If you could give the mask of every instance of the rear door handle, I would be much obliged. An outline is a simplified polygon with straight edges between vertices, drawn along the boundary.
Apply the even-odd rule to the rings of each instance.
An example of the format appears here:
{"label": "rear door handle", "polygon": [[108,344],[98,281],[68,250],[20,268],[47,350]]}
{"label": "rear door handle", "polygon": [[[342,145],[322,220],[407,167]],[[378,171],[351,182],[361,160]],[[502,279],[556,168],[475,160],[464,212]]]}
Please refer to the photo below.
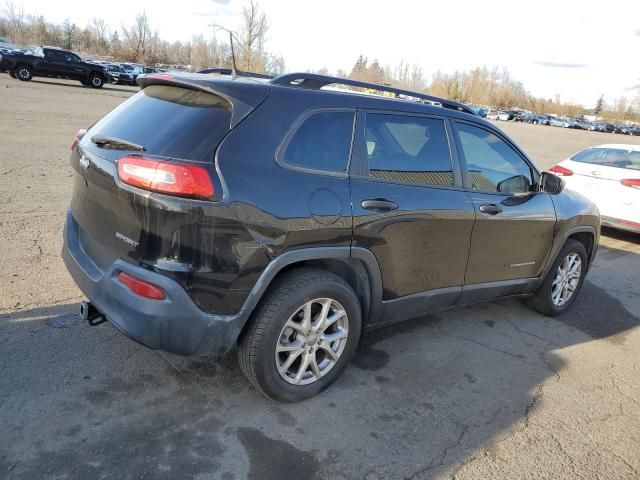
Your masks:
{"label": "rear door handle", "polygon": [[362,208],[370,210],[389,211],[394,210],[398,208],[398,204],[394,202],[384,199],[370,199],[368,200],[363,200],[361,203]]}
{"label": "rear door handle", "polygon": [[479,207],[480,212],[491,215],[495,215],[502,212],[503,210],[501,207],[495,204],[484,204]]}

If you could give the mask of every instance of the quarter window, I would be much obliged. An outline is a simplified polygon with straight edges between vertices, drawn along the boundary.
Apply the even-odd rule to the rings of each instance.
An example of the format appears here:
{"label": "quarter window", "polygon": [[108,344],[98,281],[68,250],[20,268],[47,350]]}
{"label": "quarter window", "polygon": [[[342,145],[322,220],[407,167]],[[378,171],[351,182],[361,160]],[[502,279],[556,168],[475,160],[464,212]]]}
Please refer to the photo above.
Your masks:
{"label": "quarter window", "polygon": [[457,127],[460,142],[470,176],[472,188],[476,190],[512,194],[528,192],[532,190],[532,173],[528,164],[518,155],[514,149],[501,139],[487,130],[458,122]]}
{"label": "quarter window", "polygon": [[340,172],[346,173],[348,165],[352,139],[354,119],[354,112],[344,111],[334,111],[332,112],[320,112],[313,114],[305,120],[292,136],[286,148],[283,159],[285,163],[293,166],[317,170]]}
{"label": "quarter window", "polygon": [[454,182],[450,152],[444,121],[440,119],[382,114],[367,114],[365,132],[366,152],[370,177],[406,183],[441,186],[452,186]]}

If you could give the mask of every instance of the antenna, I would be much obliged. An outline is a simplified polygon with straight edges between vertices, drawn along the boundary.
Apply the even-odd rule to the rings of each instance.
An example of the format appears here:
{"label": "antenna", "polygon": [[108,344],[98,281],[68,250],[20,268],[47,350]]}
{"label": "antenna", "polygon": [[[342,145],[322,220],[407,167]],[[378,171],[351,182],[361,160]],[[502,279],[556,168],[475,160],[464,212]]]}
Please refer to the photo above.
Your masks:
{"label": "antenna", "polygon": [[230,43],[232,59],[232,75],[231,73],[232,80],[236,80],[235,79],[237,75],[237,71],[235,55],[233,36],[233,32],[229,31]]}
{"label": "antenna", "polygon": [[217,24],[209,24],[208,26],[213,28],[215,33],[215,29],[225,31],[229,33],[230,44],[232,60],[232,68],[231,75],[232,79],[236,79],[238,70],[236,64],[235,51],[234,36],[235,36],[233,31],[222,26]]}

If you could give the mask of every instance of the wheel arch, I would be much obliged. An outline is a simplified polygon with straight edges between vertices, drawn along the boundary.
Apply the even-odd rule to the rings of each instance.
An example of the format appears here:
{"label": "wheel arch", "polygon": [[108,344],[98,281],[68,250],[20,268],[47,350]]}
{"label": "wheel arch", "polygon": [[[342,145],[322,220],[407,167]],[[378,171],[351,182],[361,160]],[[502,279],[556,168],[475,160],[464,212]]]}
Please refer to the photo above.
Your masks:
{"label": "wheel arch", "polygon": [[353,288],[361,304],[363,324],[376,321],[376,315],[381,314],[381,309],[376,307],[382,305],[382,283],[379,265],[373,253],[364,248],[338,247],[317,247],[300,249],[287,252],[277,257],[268,264],[246,299],[240,313],[243,318],[244,323],[242,335],[247,327],[249,319],[271,285],[284,274],[298,268],[313,267],[332,272],[342,278]]}
{"label": "wheel arch", "polygon": [[543,281],[546,277],[561,250],[569,239],[573,239],[583,244],[587,250],[588,258],[588,269],[591,265],[597,252],[597,245],[598,237],[597,230],[591,226],[576,226],[566,231],[556,239],[552,247],[552,250],[542,275],[539,278]]}

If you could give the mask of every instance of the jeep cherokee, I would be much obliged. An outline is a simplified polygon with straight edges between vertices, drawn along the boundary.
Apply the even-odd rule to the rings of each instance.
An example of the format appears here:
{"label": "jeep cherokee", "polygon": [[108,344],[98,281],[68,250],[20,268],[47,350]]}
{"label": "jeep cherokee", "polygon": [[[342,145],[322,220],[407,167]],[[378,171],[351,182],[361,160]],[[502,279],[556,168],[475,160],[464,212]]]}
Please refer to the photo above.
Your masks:
{"label": "jeep cherokee", "polygon": [[[74,174],[73,194],[65,226],[63,255],[67,268],[90,302],[83,304],[84,317],[92,323],[107,319],[130,338],[148,347],[185,355],[204,353],[220,355],[237,346],[241,369],[256,388],[279,401],[296,401],[313,396],[335,381],[351,360],[363,331],[442,308],[509,296],[524,296],[530,306],[548,316],[565,312],[575,300],[597,250],[600,221],[596,207],[580,195],[563,189],[562,179],[541,171],[507,135],[462,104],[414,92],[314,74],[287,74],[270,80],[181,73],[143,75],[137,80],[142,89],[73,140],[71,158]],[[335,84],[385,92],[385,96],[356,93],[335,88]]]}

